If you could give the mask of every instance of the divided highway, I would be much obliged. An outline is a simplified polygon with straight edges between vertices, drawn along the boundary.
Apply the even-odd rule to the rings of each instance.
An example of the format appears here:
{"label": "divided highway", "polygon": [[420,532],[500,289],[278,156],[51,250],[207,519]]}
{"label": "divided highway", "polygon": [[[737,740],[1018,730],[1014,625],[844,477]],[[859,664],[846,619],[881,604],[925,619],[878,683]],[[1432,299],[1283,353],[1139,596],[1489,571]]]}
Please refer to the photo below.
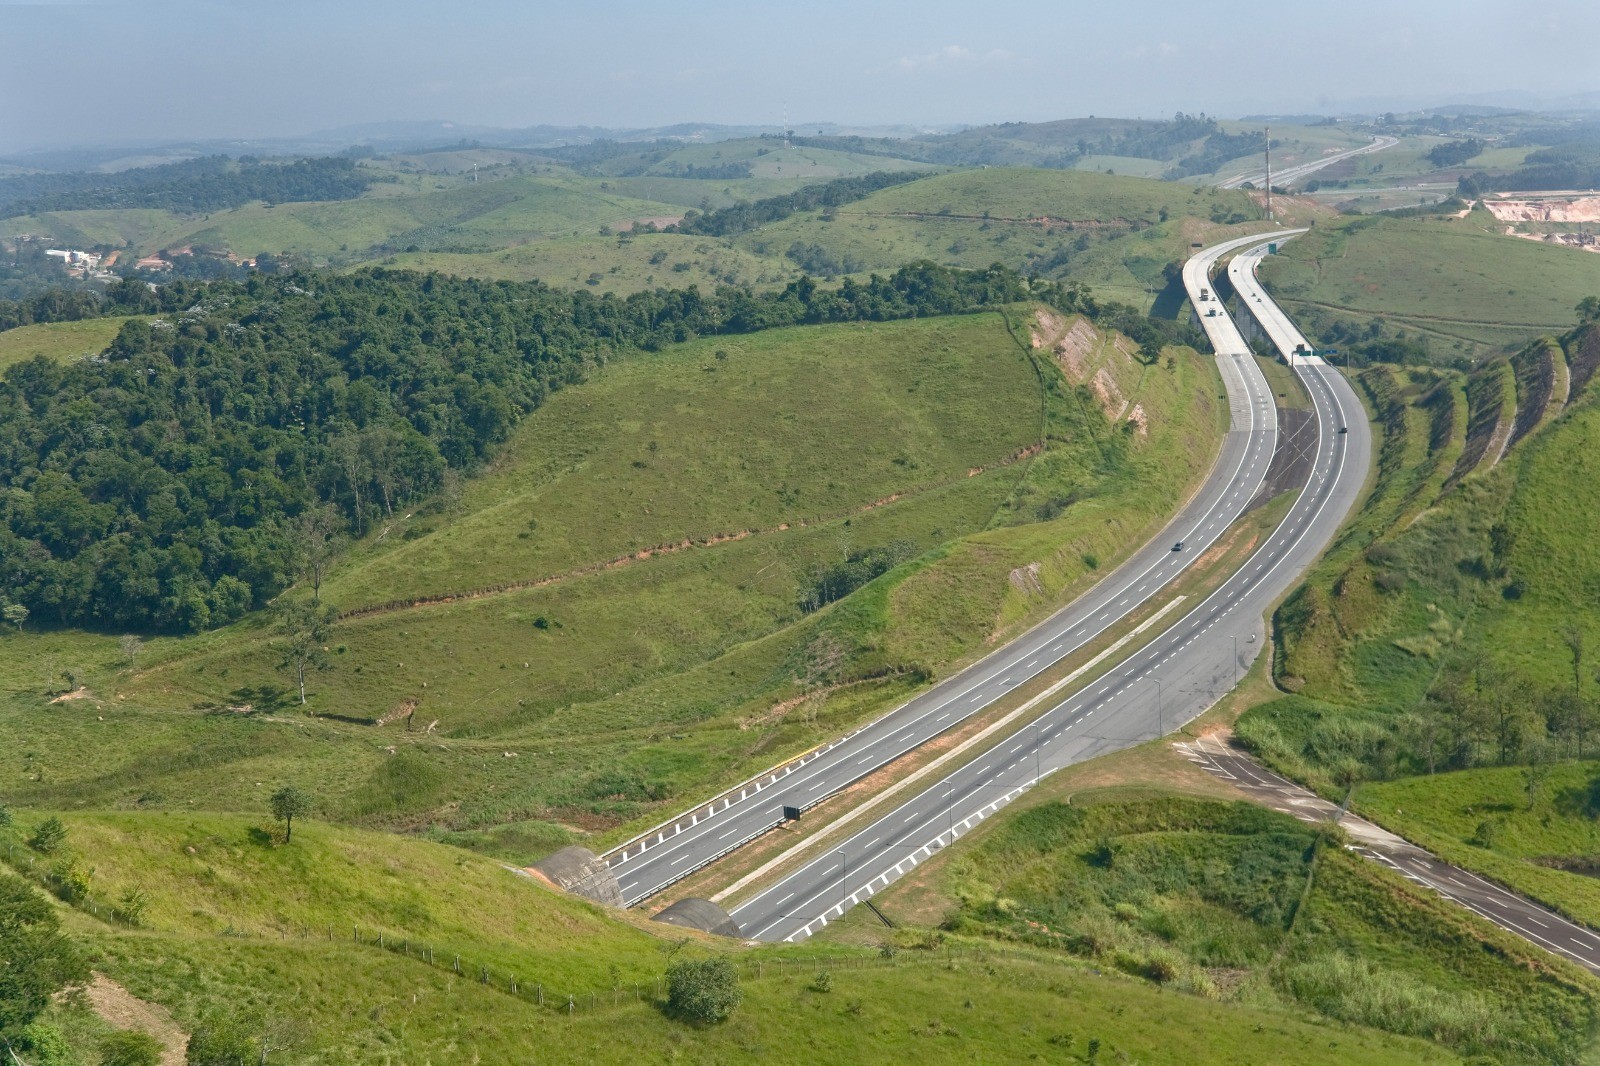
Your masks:
{"label": "divided highway", "polygon": [[[775,941],[803,939],[904,874],[1054,770],[1159,736],[1197,716],[1228,691],[1262,648],[1263,617],[1329,543],[1361,491],[1371,459],[1371,438],[1364,410],[1346,381],[1318,357],[1288,357],[1313,401],[1320,431],[1307,484],[1279,527],[1224,584],[1155,639],[1011,736],[736,908],[732,914],[746,936]],[[1237,257],[1231,274],[1243,306],[1258,312],[1258,322],[1286,356],[1306,342],[1261,290],[1252,273],[1260,250]],[[1225,312],[1201,319],[1212,336],[1225,377],[1250,379],[1259,374]],[[1268,240],[1262,235],[1206,250],[1187,265],[1184,278],[1195,307],[1206,308],[1216,301],[1199,299],[1211,266],[1224,253]]]}
{"label": "divided highway", "polygon": [[[1086,645],[1156,595],[1233,524],[1262,486],[1277,444],[1276,408],[1269,387],[1232,321],[1224,314],[1200,320],[1219,355],[1218,364],[1230,402],[1231,426],[1210,476],[1196,495],[1156,537],[1071,604],[1000,649],[863,728],[811,754],[767,772],[607,853],[604,857],[619,881],[624,904],[631,907],[783,822],[785,807],[807,809],[971,717]],[[1217,245],[1193,257],[1185,268],[1192,295],[1209,283],[1207,273],[1221,255],[1267,238],[1261,234]],[[1215,298],[1195,306],[1217,307]]]}
{"label": "divided highway", "polygon": [[[1274,185],[1287,187],[1317,171],[1345,159],[1384,150],[1396,146],[1399,142],[1397,138],[1379,135],[1368,145],[1319,158],[1306,163],[1284,169],[1274,174]],[[1237,188],[1247,182],[1257,186],[1264,184],[1267,176],[1263,170],[1244,173],[1221,183],[1219,187],[1228,189]]]}

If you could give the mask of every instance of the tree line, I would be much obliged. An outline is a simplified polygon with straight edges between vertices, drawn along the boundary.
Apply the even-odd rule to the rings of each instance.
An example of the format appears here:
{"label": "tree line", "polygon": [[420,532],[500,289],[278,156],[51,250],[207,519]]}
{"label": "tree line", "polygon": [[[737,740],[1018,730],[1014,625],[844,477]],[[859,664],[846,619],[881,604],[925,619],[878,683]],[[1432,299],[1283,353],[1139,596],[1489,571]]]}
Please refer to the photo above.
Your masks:
{"label": "tree line", "polygon": [[626,296],[381,270],[348,275],[305,273],[251,277],[244,282],[182,283],[153,292],[145,285],[117,286],[102,306],[157,314],[127,322],[104,354],[64,365],[39,358],[9,368],[0,387],[0,605],[23,606],[35,621],[119,631],[191,632],[230,621],[276,597],[342,529],[357,534],[481,464],[551,391],[582,380],[587,370],[625,351],[651,351],[704,334],[741,333],[781,326],[957,314],[1037,297],[1069,310],[1104,312],[1083,291],[1030,280],[1004,267],[962,271],[923,262],[827,290],[805,276],[780,291],[665,289]]}
{"label": "tree line", "polygon": [[783,220],[798,212],[834,207],[861,200],[879,190],[925,177],[925,172],[914,171],[876,172],[862,176],[842,178],[802,188],[793,193],[734,205],[700,214],[691,210],[672,230],[683,233],[724,237],[745,233],[770,223]]}
{"label": "tree line", "polygon": [[90,171],[26,174],[0,179],[0,218],[52,211],[143,208],[198,213],[233,208],[252,201],[286,202],[347,200],[358,196],[380,178],[346,157],[315,157],[286,161],[269,161],[247,156],[234,160],[220,154],[167,164],[108,173]]}

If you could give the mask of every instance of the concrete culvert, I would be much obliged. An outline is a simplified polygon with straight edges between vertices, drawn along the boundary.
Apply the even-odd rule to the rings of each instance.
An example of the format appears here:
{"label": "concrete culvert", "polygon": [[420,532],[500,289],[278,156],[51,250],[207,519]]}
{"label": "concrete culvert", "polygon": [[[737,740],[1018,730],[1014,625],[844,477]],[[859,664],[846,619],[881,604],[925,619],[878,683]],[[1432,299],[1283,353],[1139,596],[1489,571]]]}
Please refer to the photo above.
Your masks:
{"label": "concrete culvert", "polygon": [[738,925],[724,909],[709,900],[691,897],[675,902],[653,916],[652,920],[684,928],[695,929],[731,938],[740,938],[742,933]]}
{"label": "concrete culvert", "polygon": [[623,900],[619,883],[605,861],[588,849],[580,846],[571,846],[561,849],[530,867],[531,871],[541,876],[562,890],[610,906],[623,907]]}

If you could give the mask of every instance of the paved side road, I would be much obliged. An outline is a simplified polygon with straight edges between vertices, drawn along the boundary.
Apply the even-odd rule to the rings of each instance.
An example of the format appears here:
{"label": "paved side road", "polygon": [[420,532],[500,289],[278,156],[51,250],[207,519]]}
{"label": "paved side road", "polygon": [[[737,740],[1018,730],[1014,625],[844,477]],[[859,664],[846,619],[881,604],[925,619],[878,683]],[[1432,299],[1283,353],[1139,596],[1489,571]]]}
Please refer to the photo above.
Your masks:
{"label": "paved side road", "polygon": [[1600,933],[1570,921],[1496,883],[1442,861],[1420,847],[1328,801],[1259,765],[1253,758],[1229,744],[1224,735],[1214,734],[1173,746],[1212,775],[1227,781],[1258,803],[1309,823],[1336,822],[1351,838],[1348,849],[1389,868],[1533,944],[1600,974]]}

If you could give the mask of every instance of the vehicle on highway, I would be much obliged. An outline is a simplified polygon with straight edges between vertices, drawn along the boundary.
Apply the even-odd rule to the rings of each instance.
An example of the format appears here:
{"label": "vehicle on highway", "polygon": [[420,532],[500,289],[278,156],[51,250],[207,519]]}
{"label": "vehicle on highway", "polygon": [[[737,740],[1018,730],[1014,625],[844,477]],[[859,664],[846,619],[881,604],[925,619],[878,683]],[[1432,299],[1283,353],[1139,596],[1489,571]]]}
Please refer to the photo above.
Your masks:
{"label": "vehicle on highway", "polygon": [[1181,552],[1184,547],[1184,541],[1177,541],[1173,546],[1172,551],[1177,552]]}

